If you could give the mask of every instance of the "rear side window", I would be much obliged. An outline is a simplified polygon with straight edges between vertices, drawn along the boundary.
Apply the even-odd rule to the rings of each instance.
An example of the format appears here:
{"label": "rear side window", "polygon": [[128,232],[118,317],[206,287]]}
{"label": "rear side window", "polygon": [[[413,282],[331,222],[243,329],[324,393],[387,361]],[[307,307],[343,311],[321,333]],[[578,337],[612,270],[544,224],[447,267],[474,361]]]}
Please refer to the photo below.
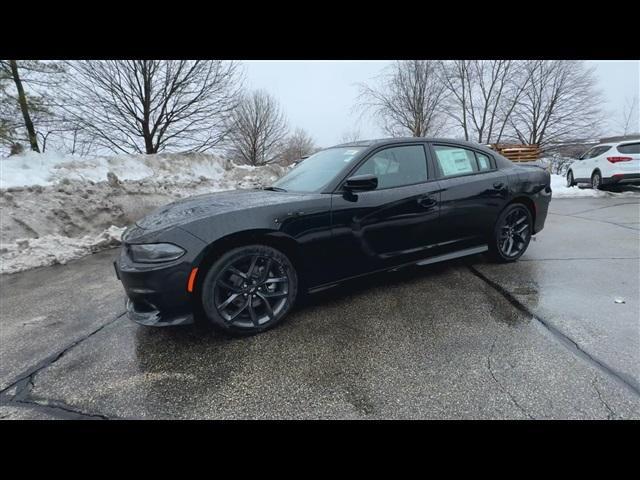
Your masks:
{"label": "rear side window", "polygon": [[451,176],[462,175],[477,172],[478,168],[476,161],[475,156],[473,151],[458,147],[446,146],[441,146],[435,145],[434,148],[436,159],[443,176]]}
{"label": "rear side window", "polygon": [[479,171],[483,171],[490,170],[492,169],[492,165],[489,157],[486,155],[476,152],[475,153],[478,165]]}
{"label": "rear side window", "polygon": [[640,154],[640,143],[628,143],[630,144],[626,144],[617,146],[618,153],[619,152],[625,154]]}
{"label": "rear side window", "polygon": [[414,184],[427,181],[427,162],[423,145],[410,145],[406,146],[390,147],[375,153],[360,166],[354,175],[372,174],[378,176],[378,189],[391,188]]}

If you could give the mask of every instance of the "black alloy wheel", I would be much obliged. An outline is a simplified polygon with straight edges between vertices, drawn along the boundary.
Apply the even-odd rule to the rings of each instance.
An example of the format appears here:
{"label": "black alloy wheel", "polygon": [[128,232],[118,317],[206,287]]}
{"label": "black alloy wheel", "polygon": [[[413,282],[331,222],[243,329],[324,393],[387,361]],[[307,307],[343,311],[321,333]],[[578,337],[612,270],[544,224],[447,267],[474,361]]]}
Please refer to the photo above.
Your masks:
{"label": "black alloy wheel", "polygon": [[204,281],[202,292],[202,302],[206,315],[214,327],[230,333],[255,333],[263,331],[276,325],[292,307],[297,293],[297,276],[294,268],[289,259],[281,252],[268,246],[254,245],[238,248],[230,251],[213,264]]}
{"label": "black alloy wheel", "polygon": [[528,208],[522,204],[517,203],[509,206],[504,210],[498,219],[494,232],[494,237],[490,246],[490,251],[497,260],[504,262],[516,261],[526,250],[531,239],[532,231],[532,216]]}

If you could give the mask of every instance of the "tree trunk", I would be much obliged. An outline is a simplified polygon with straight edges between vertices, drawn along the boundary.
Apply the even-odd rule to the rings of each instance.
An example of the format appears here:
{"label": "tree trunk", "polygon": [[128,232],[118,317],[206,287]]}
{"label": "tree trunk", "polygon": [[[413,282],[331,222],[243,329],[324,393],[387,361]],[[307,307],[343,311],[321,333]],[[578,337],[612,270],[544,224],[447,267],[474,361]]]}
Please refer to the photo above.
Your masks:
{"label": "tree trunk", "polygon": [[18,93],[19,102],[26,128],[28,133],[31,149],[36,152],[40,152],[34,127],[30,116],[26,97],[22,83],[19,74],[17,64],[15,60],[11,60],[9,61],[13,79],[15,83]]}

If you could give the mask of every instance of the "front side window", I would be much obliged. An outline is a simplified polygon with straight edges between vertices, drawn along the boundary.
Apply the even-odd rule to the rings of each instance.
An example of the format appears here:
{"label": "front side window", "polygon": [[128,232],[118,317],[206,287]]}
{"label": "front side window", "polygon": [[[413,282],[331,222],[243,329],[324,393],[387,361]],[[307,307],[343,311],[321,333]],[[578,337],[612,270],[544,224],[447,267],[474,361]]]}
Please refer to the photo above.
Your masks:
{"label": "front side window", "polygon": [[378,189],[390,188],[414,184],[427,181],[427,165],[425,152],[422,145],[408,145],[388,148],[375,153],[361,165],[353,175],[359,175],[372,174],[378,177]]}
{"label": "front side window", "polygon": [[610,150],[611,146],[605,146],[595,149],[591,158],[594,158],[601,155],[609,150]]}
{"label": "front side window", "polygon": [[477,172],[478,168],[475,158],[474,152],[470,150],[458,147],[448,146],[441,146],[435,145],[434,149],[437,161],[443,176],[447,177],[467,174]]}
{"label": "front side window", "polygon": [[612,146],[596,146],[586,152],[580,159],[589,159],[597,157],[602,154],[609,150]]}
{"label": "front side window", "polygon": [[594,153],[597,149],[597,147],[594,147],[588,150],[579,157],[579,160],[583,160],[587,159],[592,158]]}

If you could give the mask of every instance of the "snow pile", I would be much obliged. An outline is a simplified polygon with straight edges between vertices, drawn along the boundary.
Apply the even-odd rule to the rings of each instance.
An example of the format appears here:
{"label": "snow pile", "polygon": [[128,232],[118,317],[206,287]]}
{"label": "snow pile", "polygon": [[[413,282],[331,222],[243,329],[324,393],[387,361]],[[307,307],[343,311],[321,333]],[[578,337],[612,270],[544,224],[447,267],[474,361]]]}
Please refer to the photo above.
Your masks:
{"label": "snow pile", "polygon": [[11,273],[39,266],[62,263],[118,244],[123,229],[156,208],[181,198],[199,194],[238,188],[254,188],[269,185],[285,173],[286,168],[276,165],[260,167],[238,166],[213,155],[201,154],[170,154],[82,158],[48,153],[42,155],[31,153],[0,160],[0,273]]}
{"label": "snow pile", "polygon": [[553,198],[564,198],[571,197],[575,198],[582,197],[604,197],[608,196],[608,193],[604,191],[592,189],[588,185],[586,188],[582,188],[576,185],[572,187],[566,187],[566,179],[563,175],[551,174],[551,186]]}
{"label": "snow pile", "polygon": [[615,191],[601,190],[593,189],[587,184],[575,185],[571,187],[566,187],[566,177],[562,175],[551,174],[551,180],[552,198],[560,198],[601,197],[637,197],[640,193],[640,188],[628,185],[625,186],[626,191],[619,192]]}
{"label": "snow pile", "polygon": [[64,264],[71,260],[108,248],[116,246],[120,244],[125,227],[112,226],[97,235],[87,235],[80,238],[68,237],[57,235],[47,235],[40,238],[21,239],[12,244],[4,246],[0,249],[2,256],[2,266],[1,273],[12,273],[36,267],[57,264]]}
{"label": "snow pile", "polygon": [[61,155],[55,152],[40,154],[32,151],[22,155],[0,159],[0,188],[6,188],[38,185],[43,186],[52,185],[64,180],[71,181],[75,180],[98,183],[105,180],[108,172],[112,172],[121,180],[129,180],[134,181],[151,179],[156,182],[173,181],[187,181],[201,176],[213,180],[221,180],[225,174],[224,161],[217,156],[205,154],[188,154],[122,155],[109,157],[99,156],[88,158]]}

